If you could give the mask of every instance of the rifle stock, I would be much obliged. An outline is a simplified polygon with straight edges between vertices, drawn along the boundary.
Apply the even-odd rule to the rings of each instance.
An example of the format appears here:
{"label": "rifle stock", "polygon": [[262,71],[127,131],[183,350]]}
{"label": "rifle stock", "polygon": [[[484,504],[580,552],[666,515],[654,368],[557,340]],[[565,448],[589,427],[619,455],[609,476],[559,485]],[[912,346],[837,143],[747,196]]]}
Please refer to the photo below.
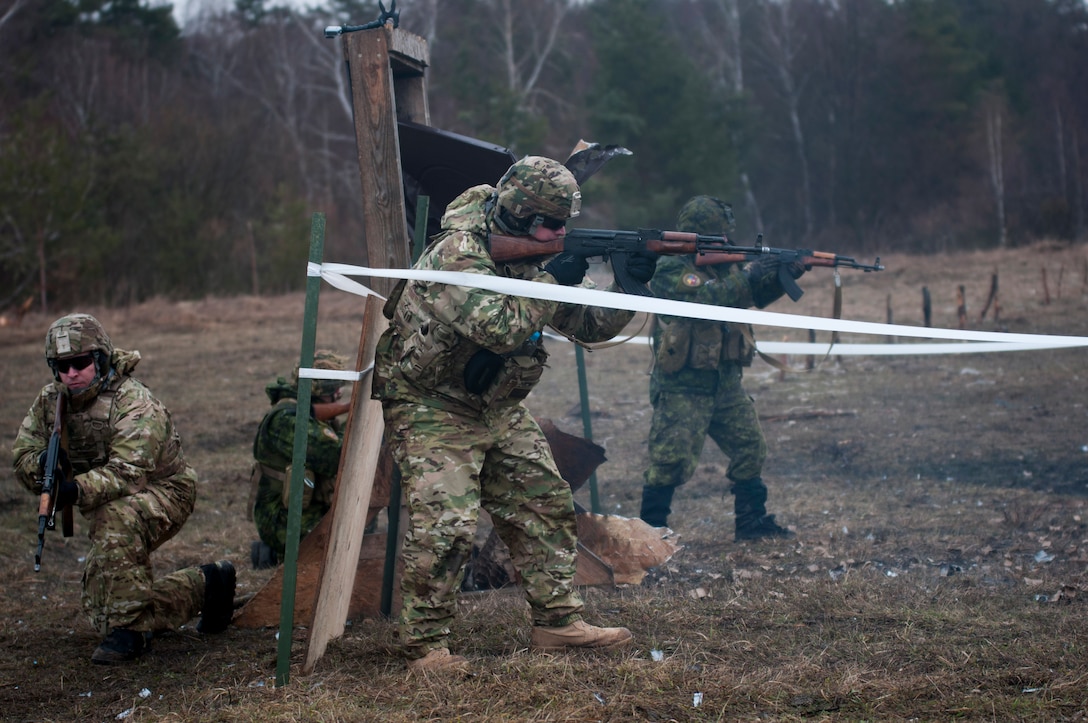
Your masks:
{"label": "rifle stock", "polygon": [[[63,392],[59,392],[56,405],[54,423],[46,453],[46,459],[43,471],[42,490],[39,500],[38,543],[35,558],[34,572],[40,571],[46,530],[55,529],[56,500],[57,493],[56,474],[59,463],[63,433],[63,419],[66,398]],[[74,519],[72,507],[69,505],[62,509],[62,533],[64,537],[71,537],[74,533]]]}

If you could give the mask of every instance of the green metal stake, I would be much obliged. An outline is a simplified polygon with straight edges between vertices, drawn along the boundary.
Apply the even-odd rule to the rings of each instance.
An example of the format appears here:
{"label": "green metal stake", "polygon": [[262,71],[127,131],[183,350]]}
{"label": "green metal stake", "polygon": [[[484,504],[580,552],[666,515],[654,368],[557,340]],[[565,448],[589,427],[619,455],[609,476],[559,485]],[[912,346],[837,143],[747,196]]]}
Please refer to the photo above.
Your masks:
{"label": "green metal stake", "polygon": [[[298,381],[297,411],[293,444],[292,471],[290,482],[285,554],[276,676],[276,687],[287,685],[289,679],[297,574],[297,565],[301,524],[301,510],[307,446],[308,416],[305,412],[311,405],[311,379],[300,377]],[[303,327],[300,356],[300,368],[311,368],[314,361],[320,275],[311,273],[308,266]],[[317,267],[322,263],[325,228],[325,214],[314,213],[312,217],[309,263]]]}
{"label": "green metal stake", "polygon": [[[586,440],[592,441],[591,411],[590,413],[583,347],[579,344],[575,344],[576,360],[577,365],[583,432]],[[600,504],[598,494],[596,474],[594,470],[588,480],[590,491],[591,511],[596,514],[601,514]]]}
{"label": "green metal stake", "polygon": [[[394,468],[388,509],[387,542],[380,600],[380,613],[388,618],[393,616],[392,605],[397,547],[399,539],[399,530],[401,499],[400,473]],[[429,196],[422,195],[417,198],[415,217],[416,221],[412,257],[413,265],[419,258],[425,245],[427,234],[427,221],[429,205]]]}

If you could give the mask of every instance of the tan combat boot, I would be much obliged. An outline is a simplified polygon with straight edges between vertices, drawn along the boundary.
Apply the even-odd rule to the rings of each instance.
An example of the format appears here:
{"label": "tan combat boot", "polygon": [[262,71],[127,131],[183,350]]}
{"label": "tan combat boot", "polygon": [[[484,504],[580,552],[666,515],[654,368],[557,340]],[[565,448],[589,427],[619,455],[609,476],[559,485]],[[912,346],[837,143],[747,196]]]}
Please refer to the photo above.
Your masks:
{"label": "tan combat boot", "polygon": [[536,650],[553,651],[584,648],[603,649],[613,648],[630,643],[633,635],[627,628],[619,627],[604,628],[594,626],[580,620],[565,626],[559,627],[534,627],[531,636],[531,647]]}
{"label": "tan combat boot", "polygon": [[448,648],[431,649],[424,657],[409,661],[408,666],[409,671],[421,672],[438,671],[462,672],[467,670],[469,665],[468,660],[463,656],[451,654]]}

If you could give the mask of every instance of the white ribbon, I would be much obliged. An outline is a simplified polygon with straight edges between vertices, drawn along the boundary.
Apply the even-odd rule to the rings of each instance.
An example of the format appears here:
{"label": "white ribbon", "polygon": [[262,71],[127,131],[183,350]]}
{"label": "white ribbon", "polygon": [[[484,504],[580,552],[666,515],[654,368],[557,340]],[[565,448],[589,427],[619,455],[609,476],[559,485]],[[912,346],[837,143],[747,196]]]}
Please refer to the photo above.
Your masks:
{"label": "white ribbon", "polygon": [[798,329],[971,342],[951,344],[845,344],[774,342],[759,343],[760,350],[770,354],[826,354],[830,347],[835,354],[882,355],[969,353],[1088,347],[1088,338],[1072,336],[957,330],[834,319],[702,304],[577,287],[564,286],[476,273],[409,269],[382,269],[334,263],[308,266],[308,275],[318,274],[335,288],[362,295],[378,294],[348,276],[363,276],[445,283],[470,288],[478,288],[503,294],[544,300],[724,322],[733,322]]}

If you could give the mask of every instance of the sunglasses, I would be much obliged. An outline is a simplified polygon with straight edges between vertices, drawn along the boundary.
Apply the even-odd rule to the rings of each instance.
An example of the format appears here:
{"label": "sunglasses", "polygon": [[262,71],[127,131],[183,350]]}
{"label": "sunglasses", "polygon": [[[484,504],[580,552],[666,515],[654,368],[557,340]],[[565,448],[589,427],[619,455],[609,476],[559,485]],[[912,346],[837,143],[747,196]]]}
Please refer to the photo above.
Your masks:
{"label": "sunglasses", "polygon": [[541,218],[541,225],[546,229],[555,231],[564,228],[566,224],[566,220],[543,216]]}
{"label": "sunglasses", "polygon": [[63,373],[67,373],[72,370],[81,371],[91,365],[94,361],[93,356],[88,354],[70,358],[55,360],[55,366],[58,372]]}

